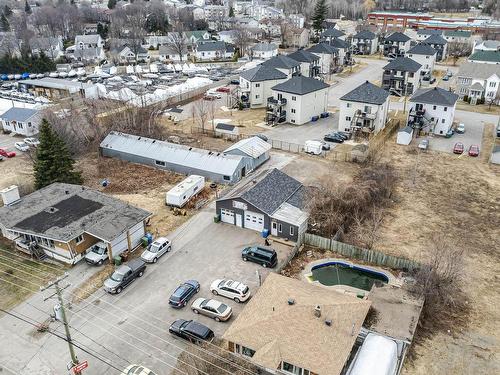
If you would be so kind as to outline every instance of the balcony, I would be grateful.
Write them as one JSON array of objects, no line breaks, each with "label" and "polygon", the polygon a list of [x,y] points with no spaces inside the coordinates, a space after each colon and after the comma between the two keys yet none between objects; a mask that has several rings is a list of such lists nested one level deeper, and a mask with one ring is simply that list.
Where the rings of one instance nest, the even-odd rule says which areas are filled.
[{"label": "balcony", "polygon": [[277,99],[276,99],[273,97],[268,97],[267,101],[268,105],[268,106],[275,107],[281,107],[285,105],[286,105],[287,101],[285,98]]},{"label": "balcony", "polygon": [[369,120],[375,120],[377,117],[377,112],[372,113],[362,112],[361,114],[361,118]]}]

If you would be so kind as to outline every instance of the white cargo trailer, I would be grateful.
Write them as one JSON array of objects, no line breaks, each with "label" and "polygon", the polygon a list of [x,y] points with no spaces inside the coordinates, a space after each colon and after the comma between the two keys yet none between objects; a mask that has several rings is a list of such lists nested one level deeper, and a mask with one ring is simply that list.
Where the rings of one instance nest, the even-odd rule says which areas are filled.
[{"label": "white cargo trailer", "polygon": [[182,207],[193,197],[203,190],[205,183],[205,179],[203,176],[195,175],[191,175],[184,180],[166,193],[166,204],[171,206],[178,207]]},{"label": "white cargo trailer", "polygon": [[323,143],[319,141],[311,140],[307,140],[305,143],[304,147],[304,151],[307,153],[315,155],[320,155],[322,152]]}]

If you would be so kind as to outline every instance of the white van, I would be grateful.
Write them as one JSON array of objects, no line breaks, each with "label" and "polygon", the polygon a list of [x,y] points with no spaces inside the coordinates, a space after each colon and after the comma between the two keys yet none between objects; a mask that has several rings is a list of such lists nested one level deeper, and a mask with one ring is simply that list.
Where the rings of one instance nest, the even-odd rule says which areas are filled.
[{"label": "white van", "polygon": [[311,154],[315,155],[319,155],[322,153],[323,143],[319,141],[309,140],[305,142],[304,149],[305,152]]}]

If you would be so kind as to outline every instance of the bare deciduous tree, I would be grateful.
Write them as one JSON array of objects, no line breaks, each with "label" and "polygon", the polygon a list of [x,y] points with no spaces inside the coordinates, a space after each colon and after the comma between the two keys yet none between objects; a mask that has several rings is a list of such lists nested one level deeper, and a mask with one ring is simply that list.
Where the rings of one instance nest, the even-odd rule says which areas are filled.
[{"label": "bare deciduous tree", "polygon": [[166,45],[172,53],[178,55],[181,62],[182,62],[185,56],[187,60],[187,52],[188,40],[183,30],[183,26],[180,23],[175,27],[176,31],[174,32],[170,32],[167,38],[168,40]]}]

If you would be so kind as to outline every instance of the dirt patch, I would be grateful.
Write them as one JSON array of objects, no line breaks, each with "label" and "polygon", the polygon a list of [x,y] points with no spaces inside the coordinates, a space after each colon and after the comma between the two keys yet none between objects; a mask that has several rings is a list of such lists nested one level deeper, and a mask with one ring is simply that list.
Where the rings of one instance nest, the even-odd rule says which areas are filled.
[{"label": "dirt patch", "polygon": [[[19,155],[13,158],[5,159],[0,162],[0,189],[11,185],[15,185],[19,186],[21,194],[31,192],[33,189],[33,164],[27,155],[22,154],[18,151]],[[0,201],[0,206],[4,204]]]},{"label": "dirt patch", "polygon": [[336,76],[338,76],[344,78],[348,77],[356,73],[357,73],[363,69],[367,66],[367,63],[363,62],[357,62],[357,63],[351,66],[344,68],[344,70]]},{"label": "dirt patch", "polygon": [[470,104],[462,100],[458,100],[457,103],[456,109],[466,111],[480,113],[496,115],[500,115],[500,106],[496,105],[481,104],[473,105]]},{"label": "dirt patch", "polygon": [[114,271],[114,265],[107,263],[109,264],[104,265],[101,269],[76,287],[72,294],[72,303],[76,304],[87,298],[103,286],[104,282]]}]

